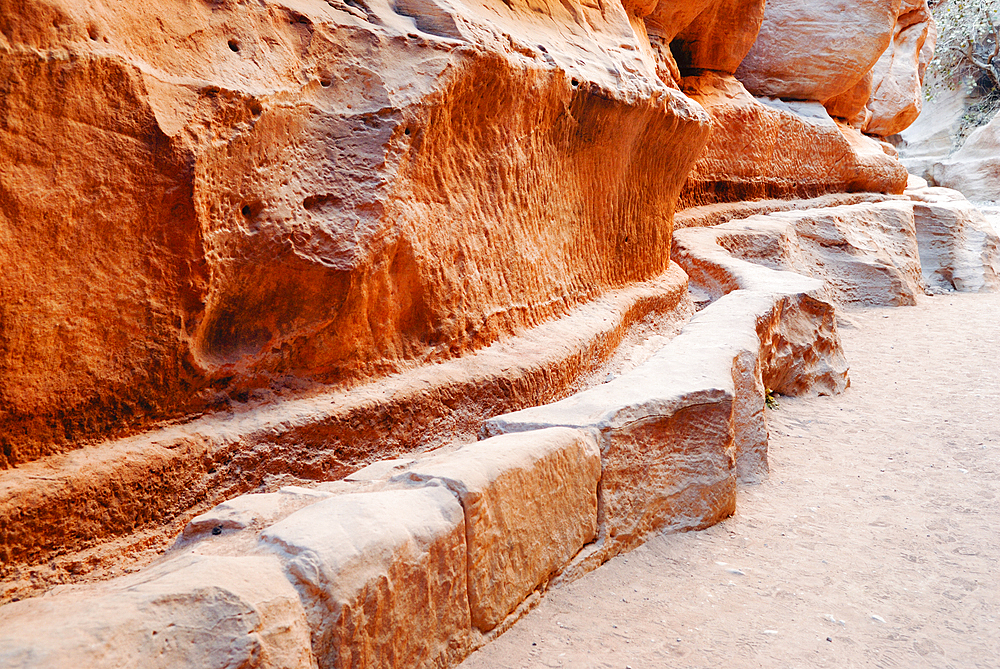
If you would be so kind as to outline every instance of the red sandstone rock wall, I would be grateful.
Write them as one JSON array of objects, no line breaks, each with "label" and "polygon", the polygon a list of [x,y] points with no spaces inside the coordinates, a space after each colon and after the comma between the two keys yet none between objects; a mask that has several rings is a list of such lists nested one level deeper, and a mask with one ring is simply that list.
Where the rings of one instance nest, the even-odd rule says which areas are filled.
[{"label": "red sandstone rock wall", "polygon": [[[900,191],[906,172],[857,133],[829,124],[818,130],[795,113],[776,112],[738,91],[725,100],[692,88],[692,77],[742,75],[749,60],[771,71],[777,67],[764,40],[782,38],[759,0],[687,0],[683,2],[355,1],[284,0],[249,5],[231,1],[109,4],[66,0],[0,0],[0,391],[0,469],[168,418],[325,383],[346,383],[465,353],[560,314],[608,290],[657,276],[667,268],[675,205],[844,190]],[[844,11],[872,35],[849,62],[813,52],[810,73],[849,86],[869,69],[891,40],[899,2],[872,0]],[[799,97],[796,87],[759,93]],[[862,10],[869,7],[886,22],[873,22]]]}]

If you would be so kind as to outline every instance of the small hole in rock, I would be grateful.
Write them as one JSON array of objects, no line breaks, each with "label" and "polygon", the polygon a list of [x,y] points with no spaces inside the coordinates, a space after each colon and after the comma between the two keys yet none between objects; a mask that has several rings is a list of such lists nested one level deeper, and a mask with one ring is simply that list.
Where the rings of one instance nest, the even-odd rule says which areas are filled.
[{"label": "small hole in rock", "polygon": [[571,81],[572,86],[575,87],[579,86],[579,80],[575,78],[574,77]]},{"label": "small hole in rock", "polygon": [[406,136],[410,136],[412,132],[411,128],[407,128],[403,131]]},{"label": "small hole in rock", "polygon": [[241,211],[242,215],[246,218],[250,218],[252,215],[252,211],[250,206],[248,205],[244,205],[241,209]]},{"label": "small hole in rock", "polygon": [[220,526],[215,526],[214,528],[213,526],[211,533],[216,536],[221,535],[222,531],[222,527]]},{"label": "small hole in rock", "polygon": [[232,52],[239,52],[240,50],[239,46],[236,40],[232,39],[228,41],[228,46]]},{"label": "small hole in rock", "polygon": [[98,41],[98,33],[96,27],[92,25],[90,25],[87,30],[89,39],[93,41]]},{"label": "small hole in rock", "polygon": [[332,80],[327,78],[325,78],[320,81],[322,87],[327,88],[325,87],[330,87],[332,84]]},{"label": "small hole in rock", "polygon": [[538,45],[538,49],[542,52],[547,54],[548,52],[546,48],[542,45]]}]

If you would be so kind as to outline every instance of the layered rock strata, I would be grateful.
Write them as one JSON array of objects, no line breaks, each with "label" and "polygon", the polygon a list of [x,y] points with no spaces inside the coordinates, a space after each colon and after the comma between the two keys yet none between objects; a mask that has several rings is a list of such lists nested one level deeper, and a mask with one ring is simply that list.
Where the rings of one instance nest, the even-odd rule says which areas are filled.
[{"label": "layered rock strata", "polygon": [[734,76],[711,73],[683,78],[684,92],[704,107],[712,119],[713,131],[705,151],[695,163],[681,193],[680,206],[691,207],[718,202],[780,198],[809,198],[831,192],[903,193],[908,175],[896,158],[886,154],[882,145],[846,124],[834,120],[819,102],[787,102],[755,99]]},{"label": "layered rock strata", "polygon": [[556,320],[471,355],[392,376],[368,385],[251,407],[237,413],[209,415],[194,421],[45,458],[0,473],[0,552],[7,580],[19,572],[22,564],[43,561],[75,568],[80,557],[69,554],[101,541],[182,517],[275,479],[326,480],[339,478],[374,460],[415,450],[414,443],[428,448],[475,435],[485,417],[558,399],[571,393],[591,375],[601,374],[619,346],[638,336],[648,323],[667,338],[694,312],[684,273],[675,263],[660,278],[608,293]]},{"label": "layered rock strata", "polygon": [[915,304],[917,295],[924,291],[913,203],[908,201],[891,201],[882,203],[850,205],[811,210],[779,212],[764,216],[754,216],[708,228],[691,228],[678,233],[676,241],[679,262],[684,263],[687,246],[700,239],[714,242],[733,255],[774,269],[792,271],[824,280],[829,300],[837,304],[900,306]]},{"label": "layered rock strata", "polygon": [[[505,627],[531,593],[571,565],[576,574],[633,545],[653,529],[704,525],[732,513],[737,475],[756,476],[765,465],[762,369],[784,369],[791,376],[803,371],[799,389],[838,390],[847,378],[829,306],[818,327],[808,328],[819,304],[803,293],[796,298],[814,306],[803,323],[782,302],[798,282],[811,291],[822,286],[817,281],[760,268],[748,273],[768,275],[751,290],[739,290],[704,310],[661,354],[599,389],[635,388],[634,395],[608,399],[633,404],[625,410],[636,415],[656,404],[661,414],[617,435],[618,454],[608,454],[604,429],[532,429],[419,460],[387,483],[333,483],[311,495],[288,491],[304,508],[280,518],[291,506],[269,495],[251,495],[246,502],[233,501],[193,522],[178,550],[185,556],[215,555],[224,562],[275,554],[284,566],[283,588],[291,581],[300,596],[301,608],[293,611],[312,630],[309,651],[321,667],[378,666],[405,661],[410,666],[446,666]],[[262,583],[246,594],[246,626],[231,630],[215,625],[213,641],[228,651],[201,645],[204,666],[225,666],[249,630],[261,635],[266,628],[254,614]],[[4,664],[32,667],[45,652],[42,638],[26,635],[3,638]],[[111,633],[125,646],[157,624],[143,610],[126,625],[109,621],[110,629],[84,630],[68,639],[88,639]],[[660,443],[664,426],[685,446],[673,457],[643,459],[631,468],[615,456]],[[4,634],[38,615],[47,617],[36,599],[0,608]],[[173,616],[189,634],[202,634],[213,624],[197,618],[205,600],[195,597]],[[708,372],[691,379],[677,372],[665,384],[657,375],[677,357],[701,359]],[[127,581],[55,597],[104,597],[111,603],[132,597]],[[92,643],[81,641],[59,659],[85,665]],[[249,666],[303,666],[285,661],[258,650]],[[781,321],[798,337],[811,331],[819,340],[790,342],[782,332]],[[489,422],[486,432],[514,424],[509,416]],[[603,549],[576,556],[596,536]],[[756,458],[741,457],[734,444],[758,451]],[[819,366],[798,364],[807,348]],[[638,505],[633,509],[615,503],[623,494]],[[719,348],[710,344],[735,337],[738,345]],[[173,557],[160,568],[169,571],[184,563]],[[575,402],[593,400],[595,391],[584,391]],[[754,408],[749,413],[733,411],[737,402]],[[664,496],[663,485],[682,494]],[[137,643],[135,658],[148,652]]]}]

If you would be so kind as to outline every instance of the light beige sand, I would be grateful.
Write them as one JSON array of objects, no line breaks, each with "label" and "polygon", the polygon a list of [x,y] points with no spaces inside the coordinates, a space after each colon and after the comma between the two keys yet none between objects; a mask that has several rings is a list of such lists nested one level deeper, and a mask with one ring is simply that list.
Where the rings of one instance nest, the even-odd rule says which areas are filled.
[{"label": "light beige sand", "polygon": [[507,667],[735,667],[1000,667],[1000,295],[955,295],[923,298],[918,307],[848,311],[841,331],[851,368],[852,386],[843,396],[808,399],[779,398],[780,410],[769,412],[771,475],[762,485],[742,489],[735,517],[705,531],[658,537],[575,582],[550,591],[539,606],[507,633],[465,661],[464,669]]}]

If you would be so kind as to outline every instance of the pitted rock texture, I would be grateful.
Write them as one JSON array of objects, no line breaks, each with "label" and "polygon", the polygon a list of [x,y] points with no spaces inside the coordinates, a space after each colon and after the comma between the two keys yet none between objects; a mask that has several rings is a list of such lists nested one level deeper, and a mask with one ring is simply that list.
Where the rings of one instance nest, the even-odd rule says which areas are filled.
[{"label": "pitted rock texture", "polygon": [[252,404],[232,413],[214,413],[191,421],[45,458],[0,472],[0,578],[20,581],[10,596],[40,586],[36,578],[16,578],[24,565],[42,562],[55,568],[54,576],[81,559],[73,554],[108,539],[187,519],[226,498],[288,478],[306,481],[337,479],[372,461],[475,437],[483,420],[499,413],[560,399],[591,383],[598,383],[608,374],[622,344],[643,336],[649,324],[666,340],[694,313],[685,273],[673,262],[666,272],[651,281],[633,284],[574,308],[569,314],[460,358],[417,368],[369,383],[270,403]]},{"label": "pitted rock texture", "polygon": [[129,10],[91,3],[36,0],[0,13],[0,31],[5,35],[0,160],[15,167],[2,175],[0,258],[21,270],[2,274],[3,345],[0,349],[0,466],[9,466],[164,417],[319,382],[342,382],[387,374],[412,364],[458,356],[557,315],[606,291],[657,276],[668,266],[672,209],[679,189],[709,130],[702,109],[657,78],[645,34],[639,36],[618,2],[599,12],[585,5],[544,5],[541,15],[526,5],[397,5],[374,1],[365,8],[319,2],[166,4]]},{"label": "pitted rock texture", "polygon": [[[809,244],[835,247],[845,256],[882,244],[888,261],[906,273],[907,202],[892,201],[776,214],[677,232],[674,253],[698,291],[711,300],[677,336],[646,362],[616,378],[561,401],[497,417],[487,422],[484,433],[511,432],[475,444],[373,465],[355,481],[339,481],[234,499],[195,519],[164,562],[146,573],[0,608],[7,655],[18,666],[37,666],[38,662],[101,663],[104,652],[127,663],[154,655],[169,665],[196,661],[209,666],[448,666],[498,630],[529,608],[550,577],[573,578],[658,531],[700,528],[733,513],[736,481],[754,482],[767,473],[767,428],[763,413],[765,387],[783,394],[837,393],[848,384],[825,273],[838,274],[832,262],[810,265]],[[916,180],[907,194],[920,204],[960,204],[960,198],[944,189],[919,188]],[[66,628],[58,646],[24,630]],[[167,622],[164,648],[148,641]],[[788,272],[785,264],[811,269],[815,277]],[[745,258],[777,258],[774,269]],[[95,622],[85,610],[114,612]],[[856,229],[844,232],[842,223],[853,216]]]},{"label": "pitted rock texture", "polygon": [[[857,83],[890,42],[899,1],[866,0],[838,11],[729,0],[586,2],[471,0],[213,2],[196,4],[170,0],[152,7],[55,0],[23,0],[0,10],[1,160],[13,167],[0,175],[0,261],[20,268],[0,277],[0,468],[149,427],[157,421],[333,384],[345,387],[419,365],[461,356],[561,315],[605,292],[655,277],[668,267],[672,218],[681,188],[683,206],[744,197],[798,196],[845,190],[899,191],[899,166],[846,128],[813,130],[808,119],[745,118],[739,101],[709,115],[679,89],[683,76],[728,75],[755,63],[786,88],[753,92],[823,101]],[[844,43],[816,33],[817,18],[859,32]],[[745,144],[748,134],[763,139],[742,161],[719,148]],[[712,125],[715,143],[686,187],[690,167],[701,156]],[[782,12],[798,18],[779,29]],[[790,152],[776,139],[791,136]]]}]

